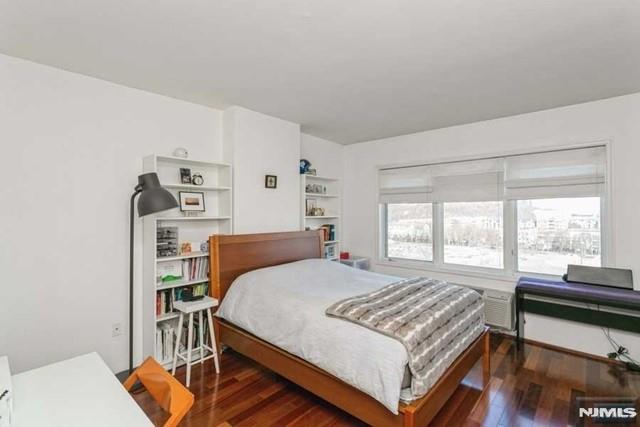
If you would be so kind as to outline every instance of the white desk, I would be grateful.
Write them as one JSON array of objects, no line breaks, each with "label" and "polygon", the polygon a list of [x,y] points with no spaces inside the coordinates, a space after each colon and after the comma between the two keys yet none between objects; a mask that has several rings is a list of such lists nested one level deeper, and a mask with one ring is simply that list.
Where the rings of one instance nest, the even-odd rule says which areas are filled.
[{"label": "white desk", "polygon": [[91,353],[12,376],[13,390],[13,408],[12,427],[45,427],[49,426],[80,427],[111,427],[115,426],[148,427],[153,425],[141,409],[106,365],[97,353]]}]

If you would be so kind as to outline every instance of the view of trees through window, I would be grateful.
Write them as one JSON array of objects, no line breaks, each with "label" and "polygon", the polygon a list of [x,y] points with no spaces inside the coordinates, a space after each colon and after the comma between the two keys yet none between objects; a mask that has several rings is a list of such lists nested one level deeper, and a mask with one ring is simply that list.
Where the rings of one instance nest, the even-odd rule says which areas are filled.
[{"label": "view of trees through window", "polygon": [[[517,219],[516,224],[517,240],[517,270],[523,272],[563,275],[569,264],[601,266],[601,218],[599,197],[582,197],[523,200],[517,201]],[[504,268],[504,251],[503,244],[504,222],[503,201],[488,202],[469,202],[443,203],[442,213],[443,237],[443,263],[447,264],[500,269]],[[386,205],[386,255],[390,258],[424,261],[433,261],[433,203],[391,203]],[[507,236],[513,240],[516,236]]]},{"label": "view of trees through window", "polygon": [[566,273],[567,264],[601,266],[601,234],[600,197],[586,197],[584,198],[566,198],[530,200],[518,201],[518,270],[526,272],[534,272],[560,275]]},{"label": "view of trees through window", "polygon": [[431,203],[404,203],[400,204],[387,204],[387,257],[415,260],[433,261],[432,216],[433,209]]},{"label": "view of trees through window", "polygon": [[446,263],[480,267],[503,268],[503,211],[502,202],[476,202],[444,203],[444,262]]}]

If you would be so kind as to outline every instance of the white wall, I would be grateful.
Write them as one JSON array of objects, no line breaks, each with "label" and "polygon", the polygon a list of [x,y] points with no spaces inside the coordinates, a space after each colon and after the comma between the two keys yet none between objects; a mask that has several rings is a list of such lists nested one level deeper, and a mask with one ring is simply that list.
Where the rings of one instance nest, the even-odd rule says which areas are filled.
[{"label": "white wall", "polygon": [[[91,351],[98,351],[112,369],[119,371],[128,367],[128,220],[129,198],[142,167],[142,156],[154,153],[170,154],[176,146],[187,146],[192,158],[221,159],[221,112],[215,110],[117,85],[6,56],[0,55],[0,198],[1,202],[0,219],[0,354],[8,354],[15,372]],[[123,326],[124,334],[112,339],[111,325],[118,322]],[[136,255],[141,266],[141,222],[139,222]],[[142,311],[138,305],[136,325],[141,325]],[[141,270],[137,268],[137,288],[141,289]],[[135,342],[141,350],[139,328]]]},{"label": "white wall", "polygon": [[300,143],[300,157],[308,160],[312,163],[311,167],[316,169],[318,175],[322,176],[343,179],[344,166],[343,159],[345,146],[325,139],[302,133]]},{"label": "white wall", "polygon": [[[232,107],[224,110],[224,156],[226,161],[231,161],[234,165],[234,234],[274,231],[290,231],[299,229],[299,191],[300,185],[298,164],[300,157],[300,125],[252,111],[241,107]],[[278,176],[277,189],[265,189],[265,178],[266,174]]]},{"label": "white wall", "polygon": [[[376,252],[376,166],[389,164],[440,161],[463,156],[482,156],[526,149],[533,149],[600,140],[610,140],[612,161],[611,189],[612,265],[633,269],[636,289],[640,289],[640,229],[637,217],[640,210],[640,182],[637,163],[640,159],[640,94],[626,96],[534,113],[345,146],[344,217],[345,245],[351,252],[374,257]],[[527,314],[526,334],[530,338],[583,351],[602,355],[609,351],[609,347],[600,329]],[[377,270],[399,275],[426,274],[459,283],[513,290],[515,284],[465,276],[399,269],[377,266]],[[623,343],[631,348],[636,356],[640,356],[640,336],[624,333],[616,333]]]}]

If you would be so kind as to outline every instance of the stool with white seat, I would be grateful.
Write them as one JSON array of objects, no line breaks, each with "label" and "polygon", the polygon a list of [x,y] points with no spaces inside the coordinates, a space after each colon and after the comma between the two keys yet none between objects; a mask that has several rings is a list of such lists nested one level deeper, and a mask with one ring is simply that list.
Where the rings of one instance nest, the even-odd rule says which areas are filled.
[{"label": "stool with white seat", "polygon": [[[173,360],[172,371],[172,375],[175,375],[178,358],[185,361],[187,370],[186,377],[186,387],[190,386],[191,366],[197,363],[201,363],[213,357],[215,366],[216,373],[219,373],[219,364],[211,309],[218,306],[218,300],[207,296],[202,299],[188,302],[182,301],[175,301],[172,307],[180,313],[179,317],[177,337]],[[185,315],[188,315],[188,325],[187,348],[186,355],[180,353],[180,346],[182,331],[182,327]],[[199,319],[199,346],[193,349],[193,322],[195,313],[198,313]],[[211,346],[204,345],[204,333],[203,312],[206,312]],[[192,351],[200,351],[200,358],[192,363]],[[211,355],[204,357],[204,350],[212,351]]]}]

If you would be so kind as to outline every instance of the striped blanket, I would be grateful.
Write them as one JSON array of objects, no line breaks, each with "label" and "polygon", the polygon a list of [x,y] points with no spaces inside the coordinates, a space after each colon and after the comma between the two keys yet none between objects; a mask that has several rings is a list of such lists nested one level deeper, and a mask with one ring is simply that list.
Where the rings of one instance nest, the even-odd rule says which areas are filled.
[{"label": "striped blanket", "polygon": [[411,384],[411,392],[414,399],[425,395],[455,359],[482,333],[484,324],[484,307],[481,296],[473,290],[441,281],[425,278],[414,278],[390,284],[374,292],[346,299],[331,305],[326,311],[327,315],[355,323],[391,337],[401,342],[407,349],[409,361],[408,365],[412,375]]}]

